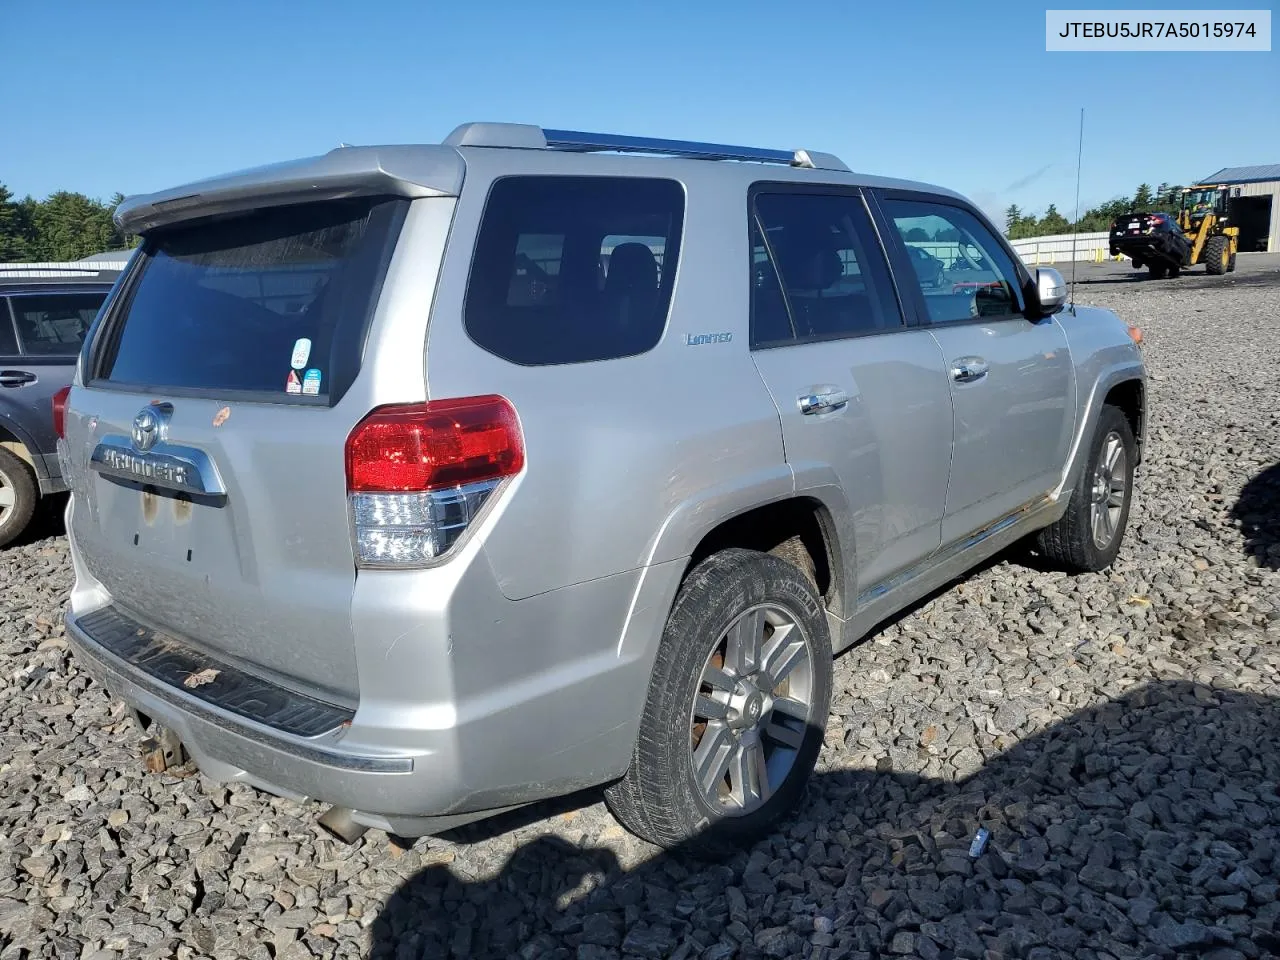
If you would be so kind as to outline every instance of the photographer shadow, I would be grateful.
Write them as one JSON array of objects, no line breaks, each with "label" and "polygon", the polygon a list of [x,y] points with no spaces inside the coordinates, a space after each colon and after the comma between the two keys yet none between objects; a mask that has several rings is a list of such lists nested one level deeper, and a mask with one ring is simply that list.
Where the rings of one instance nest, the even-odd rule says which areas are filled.
[{"label": "photographer shadow", "polygon": [[[1157,682],[1066,718],[992,758],[973,775],[956,781],[889,772],[836,770],[816,772],[800,811],[750,848],[656,850],[627,870],[610,846],[542,835],[518,847],[489,879],[470,879],[445,864],[424,868],[394,892],[373,924],[372,958],[547,957],[604,960],[626,956],[715,960],[735,958],[909,955],[925,957],[1056,957],[1205,955],[1259,957],[1280,954],[1276,925],[1280,915],[1280,700],[1183,682]],[[986,849],[972,856],[971,843],[979,826],[990,832]]]},{"label": "photographer shadow", "polygon": [[1245,484],[1238,499],[1231,512],[1232,517],[1240,521],[1242,533],[1245,539],[1247,553],[1254,558],[1259,566],[1274,570],[1280,569],[1280,462],[1264,469]]}]

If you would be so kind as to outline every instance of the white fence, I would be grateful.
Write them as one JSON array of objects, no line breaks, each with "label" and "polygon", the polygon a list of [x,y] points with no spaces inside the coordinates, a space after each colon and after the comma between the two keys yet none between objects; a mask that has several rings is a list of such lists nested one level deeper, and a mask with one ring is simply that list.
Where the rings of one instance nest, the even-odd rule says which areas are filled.
[{"label": "white fence", "polygon": [[1074,254],[1073,249],[1073,234],[1059,235],[1012,240],[1011,244],[1027,265],[1051,265],[1057,262],[1086,261],[1101,262],[1109,257],[1109,232],[1102,232],[1074,234]]},{"label": "white fence", "polygon": [[[1068,234],[1012,240],[1011,245],[1027,265],[1033,266],[1073,261],[1073,236]],[[1100,262],[1108,258],[1109,234],[1105,232],[1075,234],[1074,260]],[[950,269],[961,256],[958,243],[951,241],[907,241],[910,246],[917,247],[942,260],[945,268]]]},{"label": "white fence", "polygon": [[89,277],[96,277],[100,271],[119,271],[124,269],[134,251],[130,250],[114,254],[101,254],[78,261],[64,262],[34,262],[0,263],[0,279],[30,279],[34,278],[47,279]]}]

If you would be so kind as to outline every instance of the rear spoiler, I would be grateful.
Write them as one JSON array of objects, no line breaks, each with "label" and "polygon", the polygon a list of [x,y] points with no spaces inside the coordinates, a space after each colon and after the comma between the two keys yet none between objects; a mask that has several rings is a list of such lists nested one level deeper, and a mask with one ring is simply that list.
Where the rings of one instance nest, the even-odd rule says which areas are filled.
[{"label": "rear spoiler", "polygon": [[363,196],[398,196],[405,197],[456,196],[461,188],[465,167],[462,157],[453,147],[428,145],[339,147],[321,156],[258,167],[146,195],[129,196],[117,208],[114,219],[118,227],[127,234],[142,234],[156,227],[207,216],[296,203]]}]

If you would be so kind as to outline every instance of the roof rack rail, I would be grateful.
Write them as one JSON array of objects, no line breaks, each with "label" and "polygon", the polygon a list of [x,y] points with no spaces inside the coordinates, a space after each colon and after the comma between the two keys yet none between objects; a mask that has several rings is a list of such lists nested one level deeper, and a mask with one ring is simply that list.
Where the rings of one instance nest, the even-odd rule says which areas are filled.
[{"label": "roof rack rail", "polygon": [[790,151],[721,144],[542,128],[531,125],[499,123],[468,123],[458,127],[443,141],[445,145],[530,148],[544,148],[575,152],[619,152],[652,154],[710,160],[734,160],[784,164],[797,167],[848,172],[849,168],[837,157],[831,154],[804,150]]}]

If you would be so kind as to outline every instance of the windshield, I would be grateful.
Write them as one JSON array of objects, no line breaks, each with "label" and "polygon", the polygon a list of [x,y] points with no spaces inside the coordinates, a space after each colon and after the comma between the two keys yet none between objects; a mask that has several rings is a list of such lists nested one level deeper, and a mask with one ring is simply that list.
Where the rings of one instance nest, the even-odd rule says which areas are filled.
[{"label": "windshield", "polygon": [[1216,204],[1218,191],[1213,189],[1187,191],[1184,195],[1183,208],[1193,216],[1201,215],[1214,209]]}]

